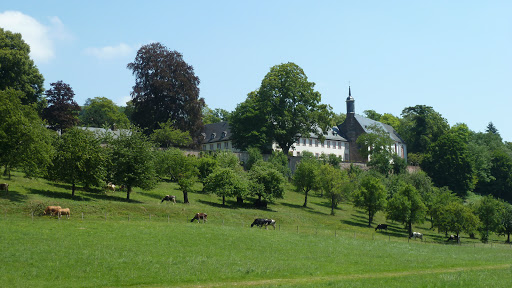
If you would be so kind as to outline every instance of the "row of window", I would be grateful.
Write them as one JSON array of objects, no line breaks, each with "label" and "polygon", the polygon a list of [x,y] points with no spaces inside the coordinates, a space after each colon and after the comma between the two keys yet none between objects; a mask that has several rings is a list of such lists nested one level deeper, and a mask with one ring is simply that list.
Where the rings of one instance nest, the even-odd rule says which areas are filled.
[{"label": "row of window", "polygon": [[[207,150],[219,150],[223,149],[227,150],[230,149],[229,144],[229,142],[220,142],[222,143],[210,144],[203,144],[203,150],[206,151],[208,147],[209,149]],[[216,149],[213,148],[216,147]],[[208,145],[210,146],[207,146]]]},{"label": "row of window", "polygon": [[325,147],[334,149],[339,148],[337,149],[342,149],[342,147],[345,147],[346,143],[341,141],[335,141],[327,140],[323,142],[320,141],[316,139],[300,138],[298,138],[300,139],[296,142],[297,146],[306,146],[313,147],[313,143],[315,147]]}]

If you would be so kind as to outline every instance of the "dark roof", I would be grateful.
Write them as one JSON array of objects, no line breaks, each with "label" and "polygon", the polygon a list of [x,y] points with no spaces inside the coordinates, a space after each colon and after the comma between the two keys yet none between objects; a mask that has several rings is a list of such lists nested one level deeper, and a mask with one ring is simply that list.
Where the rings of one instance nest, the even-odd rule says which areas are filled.
[{"label": "dark roof", "polygon": [[231,133],[229,123],[225,121],[223,122],[208,124],[204,125],[203,132],[201,133],[203,137],[202,140],[202,144],[219,142],[220,141],[226,141],[231,140]]},{"label": "dark roof", "polygon": [[367,134],[373,132],[368,128],[372,125],[375,125],[382,128],[384,130],[389,133],[390,138],[394,140],[396,142],[405,143],[394,129],[392,126],[361,116],[362,115],[355,114],[354,116],[355,118]]}]

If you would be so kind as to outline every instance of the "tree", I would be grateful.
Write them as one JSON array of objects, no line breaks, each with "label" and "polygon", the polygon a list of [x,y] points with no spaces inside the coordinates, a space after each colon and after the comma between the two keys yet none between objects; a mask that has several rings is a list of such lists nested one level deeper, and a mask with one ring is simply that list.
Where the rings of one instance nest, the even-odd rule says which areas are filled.
[{"label": "tree", "polygon": [[127,189],[127,199],[129,202],[131,192],[134,187],[138,187],[144,189],[152,189],[156,184],[156,174],[154,162],[154,155],[152,152],[152,145],[148,138],[135,128],[131,128],[130,130],[126,131],[121,130],[119,136],[115,138],[111,135],[108,143],[109,151],[108,159],[110,160],[108,171],[110,173],[109,177],[115,185],[125,185]]},{"label": "tree", "polygon": [[194,186],[198,179],[199,171],[197,167],[197,159],[193,156],[189,156],[185,155],[182,151],[176,148],[171,148],[165,152],[170,154],[170,175],[176,180],[179,187],[183,194],[184,203],[190,203],[188,197],[188,192],[192,192]]},{"label": "tree", "polygon": [[13,33],[0,27],[0,90],[5,90],[8,88],[23,92],[17,95],[23,105],[40,102],[44,90],[43,86],[44,80],[38,69],[29,55],[30,51],[29,45],[22,39],[22,35],[18,33]]},{"label": "tree", "polygon": [[58,131],[62,131],[70,128],[79,123],[78,114],[81,109],[79,105],[73,100],[75,94],[70,86],[62,81],[49,84],[53,87],[45,92],[49,106],[43,110],[43,118],[47,120],[51,128]]},{"label": "tree", "polygon": [[499,134],[498,129],[494,126],[495,125],[491,122],[490,121],[486,128],[486,133],[497,134]]},{"label": "tree", "polygon": [[499,235],[507,235],[507,239],[506,242],[510,244],[510,235],[512,232],[512,205],[505,203],[501,202],[503,206],[501,210],[500,221],[497,231]]},{"label": "tree", "polygon": [[481,184],[478,191],[485,195],[489,194],[509,202],[512,202],[512,156],[503,149],[498,149],[500,150],[496,150],[492,153],[490,165],[490,180]]},{"label": "tree", "polygon": [[443,216],[445,212],[445,206],[453,202],[460,202],[460,198],[458,197],[451,191],[446,187],[441,188],[433,187],[433,191],[432,195],[429,200],[430,201],[425,201],[427,208],[429,214],[431,219],[431,228],[437,227],[439,232],[441,231],[448,232],[448,228],[444,220]]},{"label": "tree", "polygon": [[233,141],[237,148],[245,149],[255,142],[257,147],[266,146],[274,140],[279,146],[286,156],[290,148],[296,141],[298,137],[318,133],[318,128],[322,129],[324,133],[327,132],[332,114],[330,106],[320,104],[321,97],[320,93],[314,90],[314,82],[309,82],[302,68],[292,62],[273,66],[263,79],[259,89],[249,94],[247,99],[243,104],[239,104],[231,116],[230,122],[233,134]]},{"label": "tree", "polygon": [[479,230],[481,237],[481,241],[485,243],[488,241],[490,233],[497,232],[500,224],[500,210],[501,206],[499,201],[492,196],[489,195],[482,198],[476,206],[475,213],[479,218],[482,224]]},{"label": "tree", "polygon": [[248,192],[248,181],[245,175],[246,172],[242,171],[235,172],[232,168],[218,168],[206,178],[204,191],[208,193],[213,193],[222,198],[222,205],[225,205],[225,197],[232,197],[243,198]]},{"label": "tree", "polygon": [[294,174],[292,180],[298,192],[304,193],[305,197],[303,207],[307,207],[308,195],[309,191],[316,188],[318,181],[318,174],[319,164],[317,160],[313,158],[306,158],[301,160],[297,166]]},{"label": "tree", "polygon": [[154,130],[152,134],[151,133],[151,138],[153,142],[157,144],[161,147],[169,148],[174,146],[181,147],[185,147],[191,145],[193,141],[188,131],[182,131],[175,128],[173,123],[170,119],[165,123],[159,123],[160,128]]},{"label": "tree", "polygon": [[262,161],[263,161],[263,157],[261,152],[258,148],[254,147],[249,147],[248,149],[247,147],[248,159],[246,163],[244,163],[244,167],[246,170],[250,170],[255,163],[261,160]]},{"label": "tree", "polygon": [[166,123],[169,119],[174,122],[176,129],[189,132],[195,144],[200,144],[200,135],[202,127],[202,110],[204,106],[204,99],[199,97],[199,79],[194,73],[194,69],[183,60],[183,56],[179,52],[170,50],[158,42],[142,46],[138,51],[135,60],[127,65],[135,77],[135,84],[131,93],[134,109],[131,120],[142,128],[147,128],[149,133],[158,128],[158,123]]},{"label": "tree", "polygon": [[346,118],[346,114],[341,112],[337,114],[335,113],[333,113],[330,120],[329,120],[331,128],[332,127],[336,126],[336,127],[344,122]]},{"label": "tree", "polygon": [[49,177],[53,180],[58,180],[72,185],[72,196],[74,196],[77,184],[100,186],[104,181],[106,174],[105,150],[100,146],[101,142],[92,132],[75,128],[70,129],[57,140],[56,149],[58,151],[52,161],[52,165],[49,171]]},{"label": "tree", "polygon": [[371,167],[384,175],[388,175],[392,169],[391,163],[392,157],[392,153],[389,148],[393,143],[387,132],[378,125],[374,124],[366,128],[371,132],[369,133],[365,133],[359,136],[356,141],[360,148],[359,149],[360,155],[365,159],[370,159],[367,166]]},{"label": "tree", "polygon": [[329,199],[330,204],[331,208],[331,215],[335,215],[335,210],[338,206],[338,205],[342,200],[346,199],[352,190],[353,186],[348,175],[347,171],[343,171],[332,166],[327,164],[324,164],[319,167],[316,186],[322,190],[323,196]]},{"label": "tree", "polygon": [[412,224],[418,223],[422,223],[426,214],[427,209],[423,202],[419,193],[411,184],[404,184],[399,189],[388,202],[386,210],[386,218],[403,223],[406,227],[410,236],[412,233]]},{"label": "tree", "polygon": [[260,161],[255,163],[249,172],[250,186],[250,190],[253,195],[258,197],[256,204],[265,208],[267,207],[267,203],[275,198],[283,198],[284,192],[284,182],[285,180],[280,172],[275,169],[269,162]]},{"label": "tree", "polygon": [[397,117],[393,115],[388,113],[384,113],[380,118],[379,122],[392,126],[396,131],[399,131],[400,127],[400,119]]},{"label": "tree", "polygon": [[224,121],[228,121],[230,114],[228,111],[220,108],[212,109],[207,106],[208,105],[204,105],[202,113],[202,121],[204,125],[209,124],[218,123]]},{"label": "tree", "polygon": [[379,113],[378,113],[374,110],[364,110],[363,113],[366,117],[367,118],[377,121],[380,121],[380,118],[383,116]]},{"label": "tree", "polygon": [[386,191],[385,186],[381,184],[379,179],[374,177],[370,175],[366,175],[361,181],[360,187],[354,192],[353,198],[354,206],[358,208],[364,209],[368,214],[368,226],[370,226],[373,221],[374,216],[377,212],[385,209],[386,203]]},{"label": "tree", "polygon": [[9,88],[0,92],[0,166],[4,166],[4,174],[10,178],[10,171],[14,168],[21,168],[27,177],[43,176],[46,172],[47,168],[51,161],[54,150],[53,143],[54,133],[45,128],[43,121],[40,119],[35,108],[31,105],[22,105],[21,101],[23,92]]},{"label": "tree", "polygon": [[479,220],[477,216],[473,212],[470,208],[462,204],[461,201],[451,201],[444,204],[441,211],[442,211],[437,220],[437,226],[440,230],[444,230],[446,232],[454,232],[458,237],[461,232],[469,234],[473,233],[474,229],[479,226]]},{"label": "tree", "polygon": [[280,153],[277,151],[272,151],[272,152],[268,160],[268,162],[272,164],[275,169],[282,173],[282,174],[285,179],[289,179],[291,176],[291,171],[288,165],[288,157],[286,154]]},{"label": "tree", "polygon": [[436,142],[439,137],[449,130],[449,125],[446,119],[444,118],[430,106],[420,105],[415,105],[417,106],[404,108],[401,115],[402,119],[398,132],[407,144],[408,152],[411,153],[425,153],[431,143]]},{"label": "tree", "polygon": [[128,128],[130,124],[128,118],[125,114],[121,112],[118,106],[111,100],[105,97],[96,97],[92,99],[87,99],[83,108],[79,116],[80,123],[84,126],[95,127],[102,127],[107,126],[112,129],[119,128]]},{"label": "tree", "polygon": [[467,143],[456,133],[447,133],[442,136],[434,143],[430,147],[421,164],[421,168],[431,177],[436,186],[440,187],[447,186],[458,195],[463,196],[474,188],[474,172],[471,159],[469,152]]},{"label": "tree", "polygon": [[206,178],[216,170],[218,166],[218,163],[214,156],[209,154],[204,154],[198,159],[197,164],[198,172],[199,172],[198,176],[201,183],[203,183],[203,192],[204,190],[204,186]]}]

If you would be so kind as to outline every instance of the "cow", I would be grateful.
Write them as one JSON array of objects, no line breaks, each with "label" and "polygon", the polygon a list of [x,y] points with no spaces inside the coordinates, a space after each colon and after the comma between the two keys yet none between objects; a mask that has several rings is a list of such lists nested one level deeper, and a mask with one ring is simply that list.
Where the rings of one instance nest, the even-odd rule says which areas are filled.
[{"label": "cow", "polygon": [[112,190],[110,191],[115,192],[115,190],[116,186],[110,182],[109,182],[106,187],[107,190]]},{"label": "cow", "polygon": [[163,201],[168,201],[173,202],[174,205],[176,202],[176,196],[172,195],[167,195],[162,199],[161,203],[165,202]]},{"label": "cow", "polygon": [[269,224],[270,225],[274,227],[275,230],[276,221],[272,219],[256,218],[251,225],[252,228],[255,225],[261,228],[261,227],[265,226],[266,230]]},{"label": "cow", "polygon": [[66,215],[69,220],[70,216],[70,209],[68,208],[60,208],[57,213],[58,215],[59,220],[61,217],[61,215]]},{"label": "cow", "polygon": [[8,192],[8,190],[9,184],[7,183],[0,183],[0,190],[4,190],[4,191]]},{"label": "cow", "polygon": [[192,218],[191,222],[195,222],[193,221],[197,219],[198,223],[201,221],[199,220],[203,220],[203,224],[205,222],[207,222],[207,214],[205,213],[196,213],[194,217]]},{"label": "cow", "polygon": [[48,215],[53,216],[54,214],[58,214],[58,210],[61,209],[61,206],[47,206],[43,213],[43,215],[50,214]]},{"label": "cow", "polygon": [[388,225],[386,224],[378,224],[376,228],[375,227],[375,231],[380,230],[386,230],[387,232]]},{"label": "cow", "polygon": [[411,238],[415,239],[418,238],[422,240],[423,234],[418,232],[414,232],[409,236],[409,240]]},{"label": "cow", "polygon": [[460,241],[460,236],[456,235],[450,235],[448,239],[445,241],[449,242],[447,241],[453,241],[451,240],[458,242]]}]

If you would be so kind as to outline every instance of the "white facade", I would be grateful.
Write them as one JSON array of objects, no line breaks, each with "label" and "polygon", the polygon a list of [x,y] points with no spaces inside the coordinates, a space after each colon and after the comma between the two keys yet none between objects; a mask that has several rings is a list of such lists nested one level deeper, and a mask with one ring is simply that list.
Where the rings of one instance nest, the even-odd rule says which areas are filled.
[{"label": "white facade", "polygon": [[[306,151],[313,153],[316,157],[320,157],[323,154],[327,155],[332,154],[342,158],[343,161],[349,161],[349,143],[340,139],[339,140],[327,139],[322,142],[315,138],[301,138],[290,148],[291,156],[300,156]],[[277,143],[274,143],[272,148],[277,151],[281,150]]]}]

